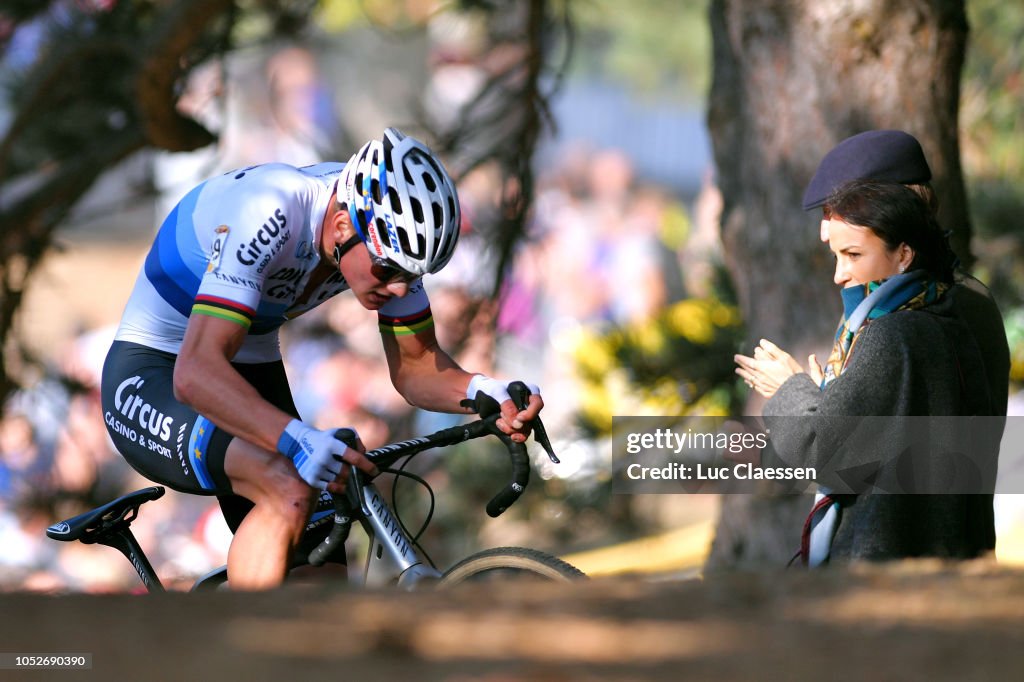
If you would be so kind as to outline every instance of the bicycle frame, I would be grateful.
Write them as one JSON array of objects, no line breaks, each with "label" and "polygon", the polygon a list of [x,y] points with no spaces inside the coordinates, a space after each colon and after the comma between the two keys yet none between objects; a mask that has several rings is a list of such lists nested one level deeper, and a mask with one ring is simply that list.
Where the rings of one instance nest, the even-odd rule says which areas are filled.
[{"label": "bicycle frame", "polygon": [[[349,474],[345,497],[335,497],[335,524],[328,537],[310,553],[309,562],[314,565],[320,565],[332,551],[346,540],[353,515],[357,517],[370,540],[370,550],[363,576],[364,585],[377,586],[395,583],[410,589],[423,579],[437,579],[442,575],[428,562],[405,532],[394,513],[372,483],[362,481],[363,474],[353,466],[349,465]],[[496,427],[497,414],[469,424],[448,428],[429,435],[393,444],[367,452],[365,456],[383,469],[403,457],[413,455],[433,447],[443,447],[488,435],[498,436],[508,450],[513,467],[513,479],[487,504],[487,513],[493,517],[498,516],[521,495],[529,481],[530,468],[525,445],[513,441]],[[538,438],[553,461],[558,462],[541,424],[538,430]],[[335,436],[344,440],[345,436],[339,432]]]},{"label": "bicycle frame", "polygon": [[373,483],[363,484],[362,508],[358,519],[369,540],[369,551],[363,573],[363,585],[376,587],[394,584],[406,589],[414,589],[419,582],[425,579],[438,579],[442,576],[422,555],[398,522],[393,512]]},{"label": "bicycle frame", "polygon": [[[347,513],[355,516],[369,540],[369,550],[362,576],[363,585],[376,587],[394,584],[406,589],[413,589],[420,581],[441,578],[441,573],[433,567],[406,532],[393,511],[372,481],[364,482],[362,473],[349,464],[349,476],[346,494],[347,504],[337,504],[346,500],[335,500],[335,526],[330,535],[310,556],[310,563],[316,563],[314,555],[329,555],[328,547],[344,541],[349,532],[339,527],[343,507],[348,509]],[[383,468],[406,456],[411,456],[430,448],[446,446],[487,435],[500,435],[494,424],[496,417],[466,425],[444,429],[433,434],[392,444],[366,453],[366,457]],[[525,487],[525,482],[517,478],[509,488]],[[516,452],[525,455],[525,448],[513,447]]]}]

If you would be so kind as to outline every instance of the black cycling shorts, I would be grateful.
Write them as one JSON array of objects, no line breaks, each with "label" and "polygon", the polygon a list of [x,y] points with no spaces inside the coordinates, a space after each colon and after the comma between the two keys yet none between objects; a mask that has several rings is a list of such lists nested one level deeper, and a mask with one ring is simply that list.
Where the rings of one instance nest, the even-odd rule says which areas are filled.
[{"label": "black cycling shorts", "polygon": [[[180,492],[205,495],[216,495],[229,528],[233,533],[253,506],[250,501],[235,494],[224,471],[224,461],[227,447],[233,437],[188,406],[176,400],[173,394],[173,372],[176,355],[129,342],[115,341],[107,355],[103,370],[101,392],[104,422],[117,449],[133,468],[147,478]],[[263,398],[286,413],[298,418],[282,361],[232,365]],[[329,533],[334,512],[330,493],[321,492],[307,525],[305,534],[295,554],[303,560]],[[328,560],[335,563],[346,563],[342,552]]]},{"label": "black cycling shorts", "polygon": [[[173,393],[173,374],[176,355],[129,342],[115,341],[107,355],[103,370],[101,388],[103,419],[116,448],[134,469],[147,478],[178,491],[195,494],[230,495],[233,489],[224,471],[224,460],[227,447],[233,437],[190,407],[176,400]],[[256,364],[233,364],[234,368],[270,403],[293,416],[298,416],[291,394],[282,361]]]}]

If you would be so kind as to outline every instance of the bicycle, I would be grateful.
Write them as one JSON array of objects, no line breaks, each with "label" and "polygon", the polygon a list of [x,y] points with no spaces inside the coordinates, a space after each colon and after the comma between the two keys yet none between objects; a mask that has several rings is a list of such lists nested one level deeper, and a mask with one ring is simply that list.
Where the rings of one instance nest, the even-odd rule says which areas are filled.
[{"label": "bicycle", "polygon": [[[530,577],[566,582],[586,578],[580,570],[549,553],[521,547],[502,547],[480,551],[460,561],[443,573],[438,570],[418,542],[432,516],[433,494],[431,490],[431,510],[419,531],[412,536],[370,479],[349,464],[349,476],[345,495],[321,494],[321,503],[329,498],[334,510],[314,515],[307,526],[307,533],[321,527],[332,514],[334,523],[324,539],[308,554],[300,553],[292,560],[291,570],[306,565],[319,566],[345,557],[345,544],[354,521],[359,521],[370,542],[361,581],[364,586],[396,585],[407,590],[430,584],[445,587],[476,580]],[[51,525],[45,532],[53,540],[107,545],[118,550],[129,560],[148,592],[162,592],[166,590],[130,528],[142,505],[164,495],[163,486],[151,486],[128,494],[82,514]],[[468,424],[443,429],[432,434],[383,446],[365,453],[381,471],[413,479],[430,489],[425,480],[403,469],[389,469],[396,461],[436,447],[445,447],[490,435],[496,436],[506,445],[512,464],[512,480],[485,506],[489,516],[498,517],[525,492],[531,474],[526,444],[516,443],[496,427],[497,415],[490,415]],[[228,582],[226,566],[222,566],[197,579],[190,591],[214,590]],[[534,436],[554,463],[558,463],[542,423],[535,421]],[[354,433],[341,428],[334,435],[342,440],[351,440]],[[517,403],[525,400],[519,393]]]}]

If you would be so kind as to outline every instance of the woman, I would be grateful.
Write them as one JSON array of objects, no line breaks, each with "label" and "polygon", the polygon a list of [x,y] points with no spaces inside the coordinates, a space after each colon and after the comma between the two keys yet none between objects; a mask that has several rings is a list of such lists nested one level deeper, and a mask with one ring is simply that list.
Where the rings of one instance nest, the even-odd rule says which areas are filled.
[{"label": "woman", "polygon": [[[925,491],[934,492],[936,479],[964,473],[963,463],[931,452],[930,459],[913,459],[915,471],[907,471],[905,455],[913,446],[905,427],[914,420],[866,420],[862,417],[898,417],[992,415],[993,409],[980,353],[966,326],[954,313],[946,293],[952,281],[955,259],[924,201],[902,184],[855,181],[841,186],[824,206],[836,268],[834,282],[841,287],[844,311],[831,354],[823,369],[812,355],[806,373],[793,358],[768,341],[762,341],[752,357],[736,355],[737,373],[753,388],[769,399],[763,410],[772,445],[762,453],[762,465],[814,467],[818,472],[819,494],[804,529],[801,556],[812,567],[830,560],[867,559],[879,560],[913,556],[973,557],[995,548],[991,495],[875,494],[867,491],[890,490],[912,478],[929,481]],[[976,443],[976,493],[989,488],[999,443]]]}]

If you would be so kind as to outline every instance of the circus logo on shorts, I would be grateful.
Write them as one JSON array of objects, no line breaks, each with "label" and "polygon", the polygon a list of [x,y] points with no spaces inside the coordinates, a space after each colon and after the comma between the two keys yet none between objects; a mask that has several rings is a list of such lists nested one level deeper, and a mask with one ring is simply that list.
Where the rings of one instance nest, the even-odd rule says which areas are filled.
[{"label": "circus logo on shorts", "polygon": [[130,421],[135,421],[152,435],[166,441],[170,440],[173,418],[158,411],[142,398],[138,393],[145,381],[139,376],[135,376],[121,382],[115,393],[114,400],[116,409]]}]

